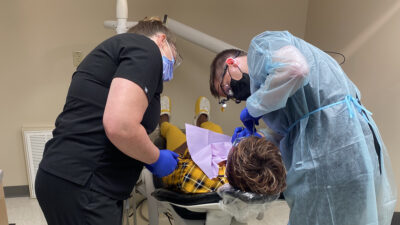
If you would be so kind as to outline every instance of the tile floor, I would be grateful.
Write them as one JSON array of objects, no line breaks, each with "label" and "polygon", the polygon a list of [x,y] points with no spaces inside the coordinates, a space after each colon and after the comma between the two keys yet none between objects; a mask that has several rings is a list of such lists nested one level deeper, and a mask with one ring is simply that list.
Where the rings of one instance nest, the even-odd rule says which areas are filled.
[{"label": "tile floor", "polygon": [[[18,198],[6,198],[6,203],[9,221],[9,223],[14,223],[17,225],[45,225],[47,224],[36,199],[32,199],[27,197],[22,197]],[[284,201],[276,201],[268,208],[266,212],[263,220],[259,221],[255,219],[248,222],[249,225],[286,225],[288,221],[288,217],[289,209],[287,205]],[[146,225],[149,223],[145,220],[147,215],[147,201],[145,201],[142,207],[138,207],[141,211],[144,219],[140,216],[137,217],[137,225]],[[170,224],[166,216],[160,215],[160,225],[168,225]],[[130,218],[129,224],[133,225],[133,220],[134,219]],[[138,215],[140,214],[138,211]]]}]

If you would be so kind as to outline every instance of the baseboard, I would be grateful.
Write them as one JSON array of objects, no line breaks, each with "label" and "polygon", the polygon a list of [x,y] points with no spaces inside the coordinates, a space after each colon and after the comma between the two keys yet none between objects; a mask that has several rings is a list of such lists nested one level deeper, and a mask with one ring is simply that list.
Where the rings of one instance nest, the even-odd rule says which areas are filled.
[{"label": "baseboard", "polygon": [[391,225],[400,225],[400,212],[394,212],[394,213]]},{"label": "baseboard", "polygon": [[4,189],[5,198],[22,197],[28,197],[30,196],[29,187],[28,185],[22,185],[20,186],[5,186]]}]

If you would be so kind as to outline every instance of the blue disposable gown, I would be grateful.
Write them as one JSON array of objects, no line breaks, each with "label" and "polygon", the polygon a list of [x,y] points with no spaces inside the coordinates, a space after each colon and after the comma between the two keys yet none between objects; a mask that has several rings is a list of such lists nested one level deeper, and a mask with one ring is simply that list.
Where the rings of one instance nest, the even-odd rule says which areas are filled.
[{"label": "blue disposable gown", "polygon": [[[368,225],[374,224],[389,225],[394,211],[397,195],[389,158],[378,130],[368,111],[359,104],[357,98],[362,99],[359,91],[333,58],[317,48],[285,31],[286,32],[264,32],[253,38],[248,51],[248,63],[252,94],[247,100],[247,107],[250,114],[255,117],[262,116],[265,123],[282,138],[278,141],[287,172],[287,188],[283,194],[290,208],[289,224],[294,225]],[[375,134],[381,151],[377,153],[374,143],[374,138],[371,128]]]}]

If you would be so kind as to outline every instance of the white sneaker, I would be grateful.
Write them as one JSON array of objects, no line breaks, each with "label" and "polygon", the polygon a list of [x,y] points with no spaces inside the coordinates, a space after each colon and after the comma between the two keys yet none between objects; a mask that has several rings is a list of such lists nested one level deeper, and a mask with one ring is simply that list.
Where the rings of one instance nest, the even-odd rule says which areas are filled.
[{"label": "white sneaker", "polygon": [[209,120],[210,117],[210,104],[209,100],[205,97],[204,96],[200,96],[197,100],[195,106],[195,111],[194,124],[196,124],[198,117],[202,114],[208,115],[207,116]]},{"label": "white sneaker", "polygon": [[170,108],[171,108],[170,98],[167,96],[161,96],[160,105],[161,103],[161,111],[160,115],[162,115],[166,114],[170,116],[170,112],[171,112]]}]

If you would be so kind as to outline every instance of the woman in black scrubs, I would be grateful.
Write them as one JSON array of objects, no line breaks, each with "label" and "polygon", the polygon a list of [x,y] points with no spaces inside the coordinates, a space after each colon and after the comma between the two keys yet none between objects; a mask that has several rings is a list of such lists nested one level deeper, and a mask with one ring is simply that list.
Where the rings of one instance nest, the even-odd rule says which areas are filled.
[{"label": "woman in black scrubs", "polygon": [[52,138],[46,145],[43,157],[37,174],[35,187],[37,198],[49,225],[76,225],[83,224],[120,225],[122,218],[122,201],[128,198],[144,165],[158,177],[169,175],[175,168],[178,160],[176,154],[168,150],[160,150],[153,144],[148,136],[157,126],[160,113],[160,94],[163,88],[163,82],[172,79],[173,68],[177,63],[179,56],[176,50],[174,37],[158,18],[150,18],[141,21],[126,33],[113,36],[100,44],[83,60],[73,75],[63,110],[56,120]]}]

